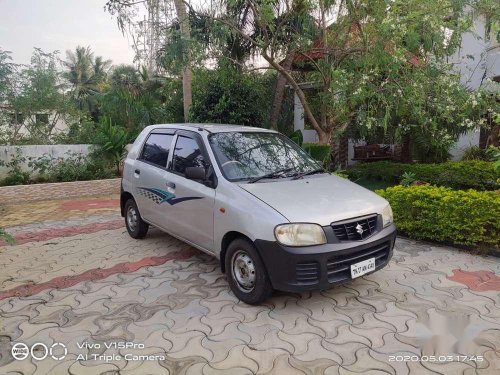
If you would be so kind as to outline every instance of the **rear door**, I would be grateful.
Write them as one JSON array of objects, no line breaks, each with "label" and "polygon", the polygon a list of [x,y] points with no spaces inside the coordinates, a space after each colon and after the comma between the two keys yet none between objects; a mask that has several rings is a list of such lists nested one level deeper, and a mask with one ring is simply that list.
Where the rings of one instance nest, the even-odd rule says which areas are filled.
[{"label": "rear door", "polygon": [[178,131],[176,136],[175,143],[167,170],[167,183],[173,191],[175,196],[169,201],[168,230],[174,234],[207,250],[213,251],[214,245],[213,234],[214,218],[215,188],[207,186],[201,181],[187,179],[184,174],[187,167],[204,167],[207,171],[210,166],[210,160],[201,137],[198,133],[187,131]]},{"label": "rear door", "polygon": [[174,131],[154,130],[149,135],[145,142],[134,171],[135,187],[135,195],[141,216],[149,223],[162,227],[165,223],[160,220],[163,215],[158,215],[158,210],[167,215],[169,205],[164,203],[173,195],[166,185],[167,172],[166,168],[172,146],[174,135]]}]

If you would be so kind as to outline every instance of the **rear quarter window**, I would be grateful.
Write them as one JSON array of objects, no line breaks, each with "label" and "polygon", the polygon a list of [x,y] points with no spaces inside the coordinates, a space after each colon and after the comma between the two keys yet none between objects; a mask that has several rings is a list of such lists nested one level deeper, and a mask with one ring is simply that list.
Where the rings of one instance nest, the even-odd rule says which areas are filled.
[{"label": "rear quarter window", "polygon": [[168,158],[173,135],[169,134],[150,134],[145,143],[140,157],[139,159],[146,162],[165,168],[167,163]]}]

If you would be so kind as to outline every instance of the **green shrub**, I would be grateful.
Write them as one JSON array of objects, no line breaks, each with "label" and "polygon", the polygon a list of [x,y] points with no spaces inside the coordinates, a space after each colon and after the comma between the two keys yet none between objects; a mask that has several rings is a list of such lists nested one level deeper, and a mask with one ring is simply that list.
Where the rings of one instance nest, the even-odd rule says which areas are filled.
[{"label": "green shrub", "polygon": [[395,223],[400,232],[412,238],[447,242],[460,245],[487,246],[500,247],[500,191],[453,190],[449,188],[425,185],[408,187],[398,186],[376,191],[391,203],[394,214]]},{"label": "green shrub", "polygon": [[20,148],[18,146],[15,153],[10,155],[10,161],[6,162],[0,161],[0,166],[5,167],[9,169],[7,177],[6,177],[1,181],[1,185],[7,186],[29,184],[31,179],[30,174],[22,169],[22,164],[26,162],[27,158],[23,156]]},{"label": "green shrub", "polygon": [[298,145],[301,146],[303,145],[303,135],[301,131],[302,130],[295,130],[290,136],[289,138]]},{"label": "green shrub", "polygon": [[347,179],[348,179],[348,176],[343,172],[345,171],[340,170],[338,171],[336,171],[331,174]]},{"label": "green shrub", "polygon": [[404,172],[401,177],[401,179],[400,184],[404,186],[409,186],[416,181],[416,177],[415,173],[411,172]]},{"label": "green shrub", "polygon": [[0,226],[0,241],[2,240],[9,244],[14,244],[15,242],[14,238],[2,228]]},{"label": "green shrub", "polygon": [[379,180],[391,183],[398,183],[406,168],[408,168],[409,164],[396,163],[388,161],[381,161],[377,162],[358,163],[346,170],[345,172],[351,180],[355,181],[360,179],[373,180]]},{"label": "green shrub", "polygon": [[[116,167],[116,160],[112,158],[108,158],[103,153],[101,149],[97,149],[87,156],[77,153],[68,152],[64,158],[56,158],[47,154],[35,159],[22,156],[20,149],[16,149],[16,154],[11,154],[11,159],[8,163],[0,161],[0,165],[9,168],[7,177],[0,181],[0,185],[7,186],[35,183],[81,181],[112,178],[117,176],[117,172],[112,168]],[[31,172],[24,171],[21,167],[27,161]],[[34,179],[32,175],[38,175]]]},{"label": "green shrub", "polygon": [[[492,153],[492,160],[494,163],[494,168],[498,175],[500,175],[500,150],[499,148],[495,148],[497,149]],[[498,183],[498,178],[497,181]]]},{"label": "green shrub", "polygon": [[58,182],[81,181],[117,177],[112,173],[106,172],[105,166],[101,163],[90,162],[85,160],[82,158],[75,158],[71,159],[62,160],[55,165],[50,172],[49,181],[54,182]]},{"label": "green shrub", "polygon": [[410,165],[409,171],[415,173],[417,179],[425,181],[438,186],[443,186],[458,189],[494,190],[500,188],[497,179],[499,174],[495,171],[494,164],[495,163],[477,160],[472,161],[450,162],[439,164],[416,164]]},{"label": "green shrub", "polygon": [[500,152],[500,147],[489,146],[488,148],[481,148],[477,146],[472,146],[465,149],[462,158],[463,161],[468,160],[474,160],[495,161],[495,155]]},{"label": "green shrub", "polygon": [[18,170],[17,170],[15,171],[10,171],[8,175],[2,180],[1,185],[5,186],[9,186],[20,185],[29,184],[31,181],[30,173]]},{"label": "green shrub", "polygon": [[472,146],[465,149],[462,156],[462,161],[469,160],[487,160],[487,157],[486,150],[477,146]]},{"label": "green shrub", "polygon": [[321,162],[326,165],[327,164],[330,157],[330,147],[329,145],[325,145],[310,143],[303,143],[302,147],[310,156],[316,160]]},{"label": "green shrub", "polygon": [[123,160],[127,155],[126,149],[129,139],[129,135],[124,128],[116,125],[113,125],[111,119],[104,118],[97,134],[97,143],[99,144],[99,148],[94,152],[97,158],[101,158],[102,157],[111,161],[114,165],[116,169],[116,175],[120,176],[120,168]]},{"label": "green shrub", "polygon": [[36,182],[58,182],[81,181],[116,177],[111,164],[104,159],[96,157],[92,154],[87,156],[77,153],[70,153],[64,158],[54,158],[46,155],[34,161],[30,162],[30,165],[39,175]]},{"label": "green shrub", "polygon": [[376,180],[380,180],[391,183],[397,184],[405,172],[413,173],[415,178],[429,183],[433,185],[442,186],[459,189],[494,190],[499,188],[499,184],[497,180],[499,176],[499,172],[495,170],[494,163],[478,160],[470,160],[472,161],[450,162],[438,164],[409,164],[395,163],[386,161],[367,163],[359,163],[345,171],[351,180],[355,181],[359,179]]},{"label": "green shrub", "polygon": [[220,67],[216,69],[194,69],[193,74],[193,101],[190,118],[192,121],[206,123],[236,124],[249,126],[266,127],[269,115],[269,104],[273,99],[275,76],[255,72],[242,74],[240,70],[228,67]]}]

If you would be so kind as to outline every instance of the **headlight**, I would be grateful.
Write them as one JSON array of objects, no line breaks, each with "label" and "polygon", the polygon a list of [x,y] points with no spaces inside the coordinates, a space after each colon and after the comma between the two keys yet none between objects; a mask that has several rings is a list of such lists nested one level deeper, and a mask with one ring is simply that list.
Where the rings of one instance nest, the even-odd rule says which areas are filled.
[{"label": "headlight", "polygon": [[383,227],[385,227],[389,225],[393,222],[393,214],[392,209],[390,205],[388,205],[383,209],[382,213],[383,225]]},{"label": "headlight", "polygon": [[317,224],[309,224],[299,223],[297,224],[284,224],[276,226],[274,231],[277,241],[286,246],[307,246],[323,244],[327,243],[325,234],[322,227]]}]

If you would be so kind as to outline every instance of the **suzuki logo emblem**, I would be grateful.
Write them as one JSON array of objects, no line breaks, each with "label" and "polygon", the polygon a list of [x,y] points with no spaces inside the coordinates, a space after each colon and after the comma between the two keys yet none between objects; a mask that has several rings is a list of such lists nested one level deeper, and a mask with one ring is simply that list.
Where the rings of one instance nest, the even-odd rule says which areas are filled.
[{"label": "suzuki logo emblem", "polygon": [[363,227],[359,224],[357,224],[357,226],[355,228],[358,234],[361,235],[362,235],[364,231]]}]

